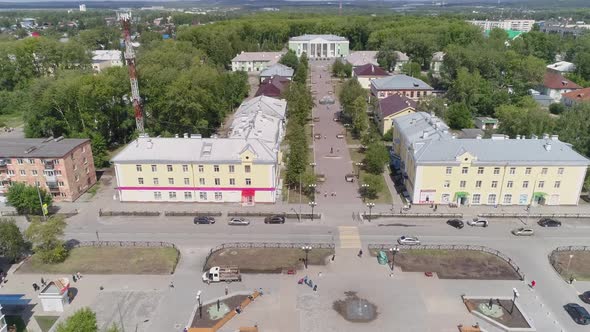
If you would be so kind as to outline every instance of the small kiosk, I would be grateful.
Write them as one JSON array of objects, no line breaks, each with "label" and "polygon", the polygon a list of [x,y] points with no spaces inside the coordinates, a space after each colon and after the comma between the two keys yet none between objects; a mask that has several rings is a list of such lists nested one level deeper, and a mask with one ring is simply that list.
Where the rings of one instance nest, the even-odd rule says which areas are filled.
[{"label": "small kiosk", "polygon": [[43,289],[39,295],[40,300],[44,311],[49,311],[64,312],[64,305],[69,303],[68,291],[70,286],[68,278],[59,278],[59,279],[49,282]]}]

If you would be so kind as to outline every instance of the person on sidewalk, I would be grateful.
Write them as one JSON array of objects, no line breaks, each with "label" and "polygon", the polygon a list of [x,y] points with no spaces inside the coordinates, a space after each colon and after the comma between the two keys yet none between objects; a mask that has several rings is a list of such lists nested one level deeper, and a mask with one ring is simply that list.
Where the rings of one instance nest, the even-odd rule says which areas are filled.
[{"label": "person on sidewalk", "polygon": [[361,248],[358,253],[358,257],[361,258],[363,254],[363,252]]},{"label": "person on sidewalk", "polygon": [[532,289],[534,289],[536,285],[536,281],[534,280],[532,280],[530,285]]}]

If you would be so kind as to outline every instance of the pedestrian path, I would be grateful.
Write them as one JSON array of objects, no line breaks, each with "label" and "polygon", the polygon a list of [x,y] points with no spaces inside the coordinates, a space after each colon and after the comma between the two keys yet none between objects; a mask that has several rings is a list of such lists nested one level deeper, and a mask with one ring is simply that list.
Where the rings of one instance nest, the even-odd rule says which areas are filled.
[{"label": "pedestrian path", "polygon": [[362,245],[361,244],[360,236],[358,231],[358,227],[354,226],[339,226],[338,228],[339,232],[340,248],[347,249],[358,248],[360,249]]}]

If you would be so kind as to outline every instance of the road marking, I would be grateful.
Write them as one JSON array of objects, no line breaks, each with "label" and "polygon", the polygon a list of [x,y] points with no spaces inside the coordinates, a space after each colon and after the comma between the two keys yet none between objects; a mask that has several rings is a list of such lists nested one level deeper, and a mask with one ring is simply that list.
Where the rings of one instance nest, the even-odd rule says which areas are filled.
[{"label": "road marking", "polygon": [[360,236],[358,231],[358,227],[354,226],[339,226],[338,228],[339,232],[340,248],[361,248]]}]

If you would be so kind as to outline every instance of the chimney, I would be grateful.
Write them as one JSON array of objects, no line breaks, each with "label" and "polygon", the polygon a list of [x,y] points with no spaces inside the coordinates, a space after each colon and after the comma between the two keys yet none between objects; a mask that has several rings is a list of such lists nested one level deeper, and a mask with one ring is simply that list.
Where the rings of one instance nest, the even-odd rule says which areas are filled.
[{"label": "chimney", "polygon": [[175,134],[175,138],[179,138],[179,135],[177,134]]},{"label": "chimney", "polygon": [[535,140],[538,139],[538,136],[534,134],[532,134],[531,137],[531,139]]},{"label": "chimney", "polygon": [[544,145],[545,150],[547,151],[551,151],[551,144],[552,143],[548,142]]},{"label": "chimney", "polygon": [[371,65],[371,70],[373,74],[375,72],[374,67],[375,66]]},{"label": "chimney", "polygon": [[556,141],[558,140],[558,135],[551,135],[551,140]]},{"label": "chimney", "polygon": [[183,136],[185,138],[189,138],[188,133],[184,133]]},{"label": "chimney", "polygon": [[545,133],[544,133],[542,137],[542,138],[546,140],[549,139],[549,135]]},{"label": "chimney", "polygon": [[476,139],[478,139],[478,140],[482,139],[482,135],[478,134],[476,135]]},{"label": "chimney", "polygon": [[516,140],[520,140],[521,139],[521,135],[516,135]]}]

